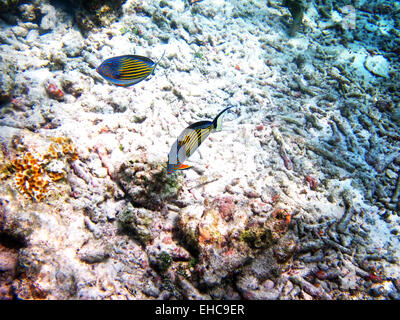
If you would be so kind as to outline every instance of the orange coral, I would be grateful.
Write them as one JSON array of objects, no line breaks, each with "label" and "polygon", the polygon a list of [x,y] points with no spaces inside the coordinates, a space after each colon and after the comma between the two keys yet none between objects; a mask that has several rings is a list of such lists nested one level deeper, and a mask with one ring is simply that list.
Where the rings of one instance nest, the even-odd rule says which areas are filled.
[{"label": "orange coral", "polygon": [[62,156],[63,155],[67,157],[72,161],[74,161],[78,159],[78,154],[76,148],[72,143],[71,139],[66,137],[59,137],[55,138],[51,138],[51,140],[55,142],[50,145],[49,149],[49,153],[51,158],[58,158]]},{"label": "orange coral", "polygon": [[48,191],[49,180],[46,176],[44,171],[39,163],[43,160],[34,157],[31,152],[26,152],[23,156],[16,159],[12,161],[12,165],[17,172],[14,178],[18,190],[22,193],[28,194],[30,196],[35,200],[40,201],[44,198],[44,194]]},{"label": "orange coral", "polygon": [[63,179],[65,175],[64,173],[58,172],[48,172],[48,174],[51,178],[53,181],[57,181]]},{"label": "orange coral", "polygon": [[49,183],[52,181],[59,181],[65,177],[65,173],[62,168],[52,169],[50,165],[57,159],[65,158],[72,161],[77,160],[78,156],[75,146],[72,144],[71,139],[64,137],[59,137],[57,138],[49,138],[55,143],[51,143],[47,153],[43,155],[37,154],[35,156],[30,152],[26,152],[11,162],[13,168],[16,173],[14,178],[18,191],[29,196],[38,201],[42,201],[48,191]]}]

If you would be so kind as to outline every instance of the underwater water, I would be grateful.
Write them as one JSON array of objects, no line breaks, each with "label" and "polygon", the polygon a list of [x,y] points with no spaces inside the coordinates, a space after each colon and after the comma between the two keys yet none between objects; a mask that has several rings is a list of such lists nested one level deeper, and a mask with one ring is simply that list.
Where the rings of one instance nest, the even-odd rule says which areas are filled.
[{"label": "underwater water", "polygon": [[400,299],[400,95],[399,91],[400,39],[400,5],[399,1],[191,0],[62,0],[0,1],[0,299],[144,299],[309,300]]}]

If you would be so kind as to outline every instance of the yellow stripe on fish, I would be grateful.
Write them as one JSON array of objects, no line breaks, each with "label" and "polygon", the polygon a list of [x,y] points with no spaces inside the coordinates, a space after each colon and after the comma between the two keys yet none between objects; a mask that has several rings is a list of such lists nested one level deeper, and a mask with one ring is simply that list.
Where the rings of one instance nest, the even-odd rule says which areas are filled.
[{"label": "yellow stripe on fish", "polygon": [[[147,78],[151,74],[153,73],[158,63],[154,63],[154,61],[146,57],[135,55],[127,55],[123,56],[119,56],[107,59],[100,66],[96,68],[97,72],[104,78],[110,82],[116,85],[123,86],[130,86],[135,84]],[[164,56],[165,51],[163,55],[160,59]]]},{"label": "yellow stripe on fish", "polygon": [[[190,156],[193,148],[193,147],[198,146],[201,144],[212,130],[212,124],[208,127],[203,129],[198,129],[192,132],[190,140],[188,142],[185,147],[187,156]],[[193,152],[197,149],[196,147],[193,151]],[[204,135],[204,140],[203,138]]]}]

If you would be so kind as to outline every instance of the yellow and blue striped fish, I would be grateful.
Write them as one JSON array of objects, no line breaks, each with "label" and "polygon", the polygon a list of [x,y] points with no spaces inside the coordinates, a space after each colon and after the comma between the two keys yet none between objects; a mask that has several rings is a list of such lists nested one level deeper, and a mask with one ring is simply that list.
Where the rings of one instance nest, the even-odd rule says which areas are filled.
[{"label": "yellow and blue striped fish", "polygon": [[223,110],[215,117],[213,121],[202,121],[192,124],[183,131],[173,145],[170,152],[168,155],[167,174],[171,174],[177,170],[183,170],[188,169],[191,167],[182,163],[193,154],[204,140],[205,140],[212,131],[221,131],[222,125],[222,119],[221,115],[226,111],[233,107],[228,107]]},{"label": "yellow and blue striped fish", "polygon": [[[96,71],[104,78],[108,81],[116,85],[123,86],[130,86],[138,83],[146,78],[151,74],[153,74],[156,67],[159,61],[156,63],[149,58],[137,55],[124,55],[110,58],[102,62],[100,66],[96,68]],[[160,59],[161,60],[164,54]]]}]

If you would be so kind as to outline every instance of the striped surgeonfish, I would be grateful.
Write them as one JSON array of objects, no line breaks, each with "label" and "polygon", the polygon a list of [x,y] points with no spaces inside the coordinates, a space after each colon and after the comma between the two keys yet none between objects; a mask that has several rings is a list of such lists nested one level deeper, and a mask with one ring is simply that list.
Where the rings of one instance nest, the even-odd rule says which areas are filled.
[{"label": "striped surgeonfish", "polygon": [[226,111],[233,107],[227,107],[218,114],[213,121],[200,121],[192,124],[183,131],[173,145],[170,152],[168,156],[167,173],[170,174],[177,170],[183,170],[191,167],[182,163],[193,154],[200,145],[208,136],[212,131],[221,131],[222,123],[222,114]]},{"label": "striped surgeonfish", "polygon": [[96,71],[104,78],[108,81],[116,85],[123,86],[130,86],[138,83],[146,78],[151,74],[153,74],[156,67],[158,63],[162,58],[164,56],[165,52],[164,53],[160,60],[156,63],[149,58],[137,55],[126,55],[114,57],[108,59],[102,62],[100,66],[96,68]]}]

